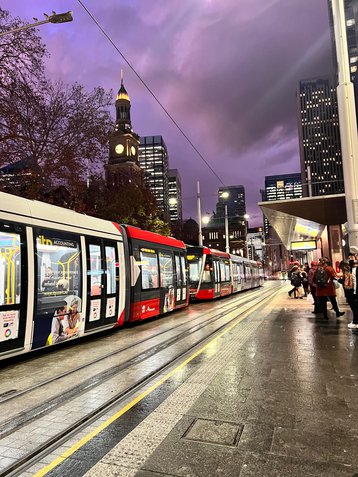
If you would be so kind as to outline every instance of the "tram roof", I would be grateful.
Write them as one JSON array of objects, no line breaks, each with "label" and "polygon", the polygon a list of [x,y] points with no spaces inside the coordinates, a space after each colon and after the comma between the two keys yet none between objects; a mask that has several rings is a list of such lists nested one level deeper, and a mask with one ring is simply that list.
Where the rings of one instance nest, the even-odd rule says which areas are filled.
[{"label": "tram roof", "polygon": [[168,237],[141,229],[133,226],[125,225],[124,226],[129,237],[144,241],[173,247],[178,248],[185,250],[186,246],[183,242],[172,237]]},{"label": "tram roof", "polygon": [[322,196],[283,200],[259,202],[258,204],[286,248],[290,249],[291,242],[309,240],[314,240],[319,239],[324,230],[327,225],[333,225],[344,224],[347,220],[346,215],[345,194],[335,194]]},{"label": "tram roof", "polygon": [[43,202],[27,199],[2,192],[0,192],[0,212],[9,215],[9,220],[18,220],[21,216],[21,222],[30,224],[37,223],[44,221],[47,223],[40,225],[51,227],[60,225],[77,227],[83,229],[120,235],[121,231],[110,221],[105,220],[79,213],[69,209],[64,208]]}]

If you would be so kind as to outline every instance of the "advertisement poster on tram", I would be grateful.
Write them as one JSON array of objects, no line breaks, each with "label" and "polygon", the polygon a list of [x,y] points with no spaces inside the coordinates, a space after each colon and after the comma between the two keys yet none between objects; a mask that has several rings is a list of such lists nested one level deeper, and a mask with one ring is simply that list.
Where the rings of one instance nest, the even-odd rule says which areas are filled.
[{"label": "advertisement poster on tram", "polygon": [[101,304],[101,300],[99,299],[94,299],[96,300],[91,300],[90,306],[90,310],[89,321],[91,322],[96,321],[100,319]]},{"label": "advertisement poster on tram", "polygon": [[37,290],[35,307],[34,326],[33,348],[52,345],[77,337],[84,330],[84,319],[81,313],[82,301],[80,295],[81,267],[79,239],[76,235],[39,228],[35,230],[36,238],[36,246]]},{"label": "advertisement poster on tram", "polygon": [[16,339],[18,337],[19,315],[19,310],[14,310],[12,311],[8,311],[0,312],[0,325],[1,329],[0,338],[0,342],[5,341],[12,339]]}]

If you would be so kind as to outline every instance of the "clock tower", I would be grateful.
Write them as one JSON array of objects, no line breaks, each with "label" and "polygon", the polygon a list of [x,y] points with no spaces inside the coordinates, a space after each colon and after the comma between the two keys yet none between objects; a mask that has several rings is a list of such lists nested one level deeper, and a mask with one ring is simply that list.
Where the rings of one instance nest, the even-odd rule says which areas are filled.
[{"label": "clock tower", "polygon": [[115,104],[116,110],[116,118],[115,127],[109,138],[109,159],[107,167],[107,183],[114,185],[119,184],[125,180],[131,179],[131,177],[140,175],[141,171],[138,160],[138,149],[140,142],[139,136],[133,131],[130,116],[130,110],[131,106],[129,96],[124,86],[123,79],[123,73],[121,70],[121,85],[117,95]]}]

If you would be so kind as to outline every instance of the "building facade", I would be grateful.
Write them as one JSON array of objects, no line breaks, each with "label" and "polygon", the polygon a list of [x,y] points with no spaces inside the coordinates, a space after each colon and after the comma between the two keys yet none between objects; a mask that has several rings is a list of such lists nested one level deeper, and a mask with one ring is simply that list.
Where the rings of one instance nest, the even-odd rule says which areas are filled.
[{"label": "building facade", "polygon": [[[293,173],[289,174],[283,174],[279,175],[265,176],[265,188],[262,192],[262,201],[272,201],[289,199],[300,198],[303,196],[302,182],[300,173]],[[264,234],[266,239],[270,237],[270,225],[266,217],[264,217]]]},{"label": "building facade", "polygon": [[168,151],[162,136],[146,136],[140,138],[139,153],[138,157],[140,166],[144,173],[145,181],[156,199],[158,208],[163,214],[169,218],[169,204],[168,161]]},{"label": "building facade", "polygon": [[[346,27],[347,40],[348,54],[348,58],[351,76],[351,81],[354,83],[357,77],[358,63],[358,4],[356,0],[344,0],[344,4]],[[337,63],[334,28],[332,9],[332,0],[328,0],[330,24],[332,51],[333,61],[337,76],[338,76],[337,67]]]},{"label": "building facade", "polygon": [[337,96],[335,87],[332,79],[327,77],[304,80],[299,82],[297,94],[298,125],[303,196],[316,196],[340,193],[344,192],[343,170],[339,126]]},{"label": "building facade", "polygon": [[[289,174],[274,175],[265,177],[265,188],[262,192],[262,201],[272,201],[302,198],[303,192],[302,182],[300,173],[293,173]],[[288,252],[281,242],[278,236],[272,227],[266,217],[264,217],[264,236],[265,242],[262,246],[262,259],[268,274],[273,275],[279,271],[286,270],[288,265]]]},{"label": "building facade", "polygon": [[227,205],[228,217],[236,217],[240,216],[243,217],[246,213],[245,189],[243,185],[233,185],[235,186],[220,187],[218,193],[218,202],[216,206],[216,215],[219,217],[224,217],[225,213],[225,205]]},{"label": "building facade", "polygon": [[249,228],[247,234],[247,250],[249,259],[264,262],[264,247],[265,241],[263,227],[258,227],[256,228]]},{"label": "building facade", "polygon": [[237,254],[243,256],[247,256],[247,246],[246,241],[247,227],[245,193],[244,185],[235,185],[234,186],[220,187],[218,191],[218,201],[216,207],[216,212],[210,219],[209,223],[203,229],[203,244],[216,249],[226,251],[225,214],[225,206],[227,206],[227,213],[229,237],[229,245],[230,253]]},{"label": "building facade", "polygon": [[180,175],[177,169],[169,169],[168,174],[168,183],[169,205],[170,219],[171,223],[182,222],[182,201],[181,180]]}]

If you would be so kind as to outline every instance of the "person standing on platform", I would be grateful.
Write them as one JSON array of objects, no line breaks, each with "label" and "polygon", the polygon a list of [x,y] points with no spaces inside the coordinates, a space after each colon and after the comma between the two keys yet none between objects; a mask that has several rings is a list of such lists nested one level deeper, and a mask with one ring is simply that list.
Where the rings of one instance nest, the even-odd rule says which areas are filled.
[{"label": "person standing on platform", "polygon": [[330,264],[329,258],[322,258],[315,274],[313,280],[316,285],[316,293],[323,317],[326,320],[328,320],[327,303],[327,299],[329,298],[331,302],[337,318],[342,316],[346,313],[340,311],[336,300],[336,289],[332,281],[337,278],[336,272]]},{"label": "person standing on platform", "polygon": [[299,264],[298,262],[294,262],[294,265],[291,271],[291,284],[293,287],[288,293],[289,296],[291,296],[293,292],[295,298],[304,298],[300,296],[299,289],[302,285],[302,278],[300,273]]},{"label": "person standing on platform", "polygon": [[309,292],[308,274],[309,270],[308,263],[307,266],[306,265],[302,267],[301,272],[302,281],[302,285],[304,292],[304,297],[307,297],[307,295]]},{"label": "person standing on platform", "polygon": [[357,295],[358,277],[357,275],[358,271],[358,267],[355,262],[351,270],[351,264],[348,262],[342,262],[342,277],[339,281],[343,286],[346,299],[352,311],[353,318],[352,322],[348,324],[348,328],[353,329],[358,329],[358,293]]},{"label": "person standing on platform", "polygon": [[314,309],[312,313],[321,313],[320,308],[318,300],[316,294],[316,285],[314,281],[314,277],[318,267],[318,262],[316,261],[312,261],[311,263],[311,267],[308,273],[308,279],[309,289],[312,295],[314,303]]}]

